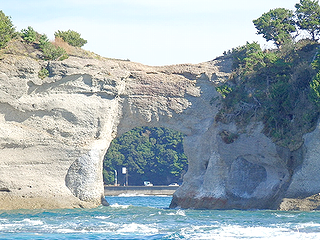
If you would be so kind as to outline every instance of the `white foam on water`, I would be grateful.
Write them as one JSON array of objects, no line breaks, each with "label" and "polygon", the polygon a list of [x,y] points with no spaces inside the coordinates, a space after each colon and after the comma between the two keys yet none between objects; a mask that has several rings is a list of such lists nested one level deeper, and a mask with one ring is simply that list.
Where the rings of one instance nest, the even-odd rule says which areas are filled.
[{"label": "white foam on water", "polygon": [[116,224],[111,222],[100,222],[99,226],[79,226],[76,224],[72,224],[69,226],[64,226],[57,229],[52,227],[51,232],[55,232],[65,234],[74,233],[78,234],[79,233],[107,233],[116,232],[121,226],[120,224]]},{"label": "white foam on water", "polygon": [[104,220],[107,219],[108,219],[112,216],[97,216],[93,218]]},{"label": "white foam on water", "polygon": [[44,222],[40,220],[34,220],[27,218],[19,221],[15,221],[9,222],[7,221],[0,224],[0,230],[5,230],[10,231],[11,229],[13,230],[22,229],[26,227],[35,226],[43,226],[44,224]]},{"label": "white foam on water", "polygon": [[171,216],[175,215],[186,216],[185,211],[183,210],[179,209],[175,212],[173,212],[166,214],[169,215],[173,215]]},{"label": "white foam on water", "polygon": [[110,230],[96,230],[80,229],[64,228],[60,228],[55,230],[57,231],[55,232],[64,234],[77,233],[99,233],[110,232]]},{"label": "white foam on water", "polygon": [[160,215],[163,213],[160,211],[157,212],[159,213],[155,213],[149,214],[149,216],[153,216]]},{"label": "white foam on water", "polygon": [[278,213],[274,213],[273,215],[279,218],[296,218],[297,216],[298,215],[290,214]]},{"label": "white foam on water", "polygon": [[296,226],[299,228],[304,228],[313,227],[317,227],[319,230],[320,232],[320,223],[309,222],[307,223],[301,223]]},{"label": "white foam on water", "polygon": [[65,233],[63,234],[70,233],[78,233],[81,231],[73,229],[61,228],[62,229],[57,229],[56,232],[59,233]]},{"label": "white foam on water", "polygon": [[43,225],[44,224],[43,221],[39,220],[33,220],[26,218],[28,219],[24,219],[20,222],[23,224],[28,223],[26,224],[33,225]]},{"label": "white foam on water", "polygon": [[117,203],[110,205],[110,207],[115,208],[116,208],[126,209],[131,206],[129,205],[120,205]]},{"label": "white foam on water", "polygon": [[223,235],[223,237],[227,238],[227,237],[231,238],[238,237],[236,238],[243,237],[247,237],[252,239],[256,238],[260,238],[260,239],[272,237],[272,238],[276,237],[275,233],[285,233],[289,230],[285,228],[278,228],[258,227],[252,227],[232,226],[225,226],[227,227],[223,227],[218,230],[219,234],[219,235]]},{"label": "white foam on water", "polygon": [[157,228],[150,225],[139,224],[135,223],[129,223],[131,224],[126,224],[122,225],[122,228],[118,229],[117,232],[120,233],[132,233],[149,234],[154,234],[159,232],[159,230]]},{"label": "white foam on water", "polygon": [[258,240],[264,239],[283,240],[320,239],[320,233],[310,232],[312,233],[300,232],[292,229],[280,227],[246,227],[234,225],[226,226],[220,226],[214,225],[212,226],[202,226],[194,227],[194,226],[181,229],[182,236],[188,239],[207,239],[224,240],[247,239],[253,239]]}]

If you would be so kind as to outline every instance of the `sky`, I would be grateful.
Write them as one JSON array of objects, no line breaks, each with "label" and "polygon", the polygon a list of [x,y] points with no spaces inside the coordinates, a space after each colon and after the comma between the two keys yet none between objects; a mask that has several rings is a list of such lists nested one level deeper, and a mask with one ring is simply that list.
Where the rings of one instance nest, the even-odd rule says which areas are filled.
[{"label": "sky", "polygon": [[224,51],[243,45],[247,42],[258,41],[262,47],[271,47],[261,36],[257,35],[252,20],[259,18],[262,14],[272,9],[281,7],[294,10],[294,6],[300,0],[169,0],[0,0],[0,8],[6,15],[10,17],[17,31],[31,26],[38,32],[46,35],[53,40],[55,32],[59,30],[65,31],[70,29],[80,33],[82,37],[89,42],[82,48],[96,53],[104,57],[128,60],[154,66],[187,63],[198,63],[208,61],[222,55]]}]

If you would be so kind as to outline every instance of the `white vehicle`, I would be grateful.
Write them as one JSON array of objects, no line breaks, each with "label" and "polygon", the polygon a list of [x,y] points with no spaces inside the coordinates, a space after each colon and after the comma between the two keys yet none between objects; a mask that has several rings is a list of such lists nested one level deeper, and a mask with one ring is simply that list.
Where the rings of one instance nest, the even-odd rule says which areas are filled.
[{"label": "white vehicle", "polygon": [[144,181],[144,186],[153,186],[153,184],[152,183],[148,181]]}]

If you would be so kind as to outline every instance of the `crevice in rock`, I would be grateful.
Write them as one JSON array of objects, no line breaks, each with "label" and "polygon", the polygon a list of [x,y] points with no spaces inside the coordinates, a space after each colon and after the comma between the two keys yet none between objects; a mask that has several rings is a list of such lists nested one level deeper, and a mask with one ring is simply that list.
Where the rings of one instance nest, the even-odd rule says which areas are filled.
[{"label": "crevice in rock", "polygon": [[180,73],[176,72],[171,73],[174,74],[180,75],[188,79],[189,80],[196,80],[198,75],[199,74],[195,74],[188,72],[182,72]]},{"label": "crevice in rock", "polygon": [[204,162],[205,170],[207,170],[209,162],[209,160],[206,160],[205,164]]},{"label": "crevice in rock", "polygon": [[0,192],[11,192],[11,190],[7,188],[0,188]]}]

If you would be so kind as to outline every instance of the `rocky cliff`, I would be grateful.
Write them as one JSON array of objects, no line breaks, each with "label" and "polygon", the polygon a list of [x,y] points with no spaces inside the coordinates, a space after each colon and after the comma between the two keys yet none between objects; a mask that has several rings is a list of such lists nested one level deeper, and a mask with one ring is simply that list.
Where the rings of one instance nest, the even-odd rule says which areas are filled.
[{"label": "rocky cliff", "polygon": [[[4,54],[0,63],[0,209],[94,207],[101,204],[103,195],[102,168],[103,157],[112,139],[137,126],[161,126],[180,131],[185,134],[184,147],[190,165],[182,186],[174,194],[171,207],[225,209],[278,208],[284,197],[294,198],[307,196],[320,192],[320,178],[318,174],[320,167],[317,161],[319,155],[320,133],[319,128],[305,136],[305,143],[301,148],[293,152],[288,149],[278,147],[262,133],[262,123],[249,123],[245,132],[239,133],[236,124],[223,124],[215,121],[215,117],[219,110],[221,97],[215,88],[219,83],[227,80],[231,71],[231,59],[226,57],[195,65],[188,64],[159,67],[152,67],[127,61],[71,57],[63,61],[44,61],[22,55]],[[42,79],[38,76],[41,69],[47,69],[50,75]]]}]

